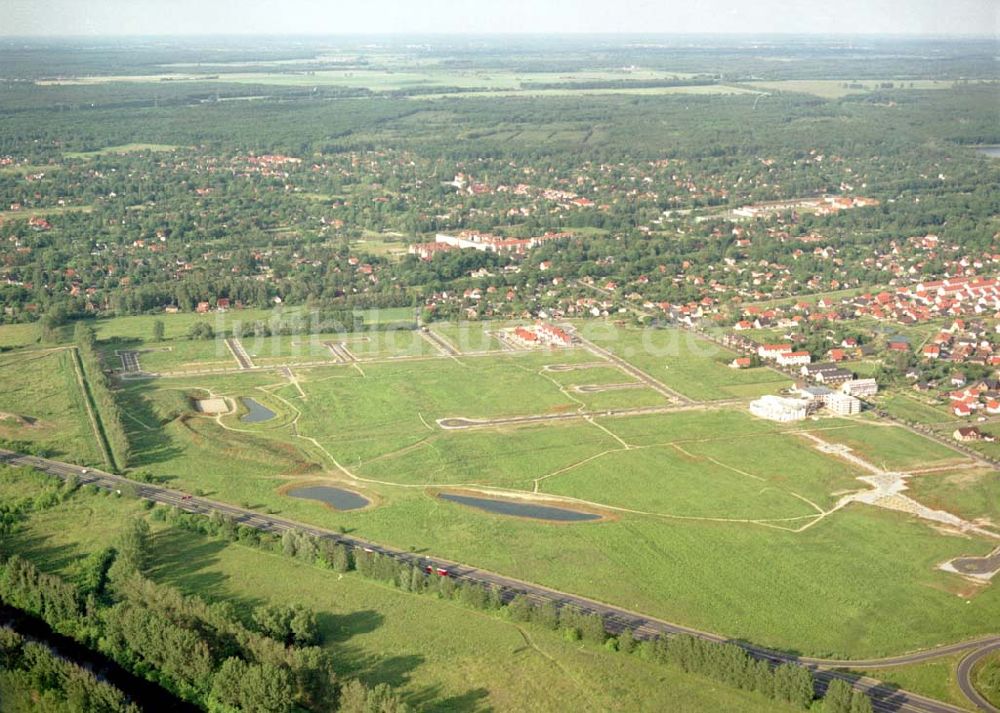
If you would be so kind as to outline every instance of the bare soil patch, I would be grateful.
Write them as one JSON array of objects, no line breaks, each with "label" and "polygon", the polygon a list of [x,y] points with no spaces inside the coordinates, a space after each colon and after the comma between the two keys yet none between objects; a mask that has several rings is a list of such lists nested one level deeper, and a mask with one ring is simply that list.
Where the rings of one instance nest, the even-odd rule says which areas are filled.
[{"label": "bare soil patch", "polygon": [[211,415],[226,414],[231,412],[231,407],[227,400],[223,398],[210,398],[208,399],[202,399],[193,401],[195,408],[198,412]]}]

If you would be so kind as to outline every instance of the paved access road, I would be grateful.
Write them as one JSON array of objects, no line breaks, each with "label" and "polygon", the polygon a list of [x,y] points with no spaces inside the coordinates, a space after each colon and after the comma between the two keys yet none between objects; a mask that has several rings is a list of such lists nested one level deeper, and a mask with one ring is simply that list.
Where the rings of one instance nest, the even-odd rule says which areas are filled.
[{"label": "paved access road", "polygon": [[[202,514],[217,512],[230,516],[238,523],[268,532],[280,533],[290,529],[297,529],[318,537],[331,538],[350,547],[375,552],[404,561],[446,570],[453,578],[470,580],[499,588],[507,601],[519,594],[538,602],[553,602],[560,606],[568,605],[603,616],[608,631],[618,634],[627,628],[633,630],[638,638],[676,634],[687,634],[717,642],[727,642],[726,637],[668,622],[583,597],[555,590],[440,558],[420,556],[272,515],[264,514],[154,485],[139,482],[101,471],[0,449],[0,463],[34,468],[61,478],[76,475],[82,484],[92,484],[115,492],[127,487],[141,498],[173,506],[188,512]],[[804,658],[739,642],[753,656],[776,663],[792,662],[812,669],[821,692],[833,678],[845,679],[871,697],[874,709],[880,713],[899,711],[907,713],[964,713],[965,709],[887,686],[879,681],[834,670],[838,668],[858,669],[897,666],[924,661],[966,650],[975,652],[963,660],[958,672],[960,687],[984,711],[996,711],[973,689],[969,675],[972,667],[986,652],[1000,647],[1000,634],[975,640],[885,659],[858,661],[843,661]]]},{"label": "paved access road", "polygon": [[1000,651],[1000,640],[975,650],[960,661],[957,671],[958,684],[964,695],[981,710],[993,713],[1000,713],[1000,709],[992,705],[972,684],[971,672],[977,663],[992,652]]},{"label": "paved access road", "polygon": [[239,339],[235,337],[230,337],[225,339],[225,343],[238,363],[241,370],[254,369],[255,366]]},{"label": "paved access road", "polygon": [[[546,414],[541,414],[480,419],[461,417],[448,417],[437,420],[438,425],[445,430],[455,430],[477,428],[492,428],[510,425],[526,425],[568,420],[607,417],[619,417],[674,413],[696,410],[706,410],[744,404],[746,399],[730,399],[702,403],[690,402],[678,405],[633,407],[588,411],[583,410]],[[631,383],[626,386],[632,387]]]}]

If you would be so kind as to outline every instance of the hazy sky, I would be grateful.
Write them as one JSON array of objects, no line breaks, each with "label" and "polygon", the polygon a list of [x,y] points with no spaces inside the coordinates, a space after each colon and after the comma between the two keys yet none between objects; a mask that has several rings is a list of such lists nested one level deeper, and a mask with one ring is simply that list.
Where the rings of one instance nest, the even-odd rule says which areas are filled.
[{"label": "hazy sky", "polygon": [[0,35],[273,34],[494,33],[532,32],[551,33],[637,32],[642,33],[842,33],[915,34],[1000,36],[1000,2],[996,0],[0,0]]}]

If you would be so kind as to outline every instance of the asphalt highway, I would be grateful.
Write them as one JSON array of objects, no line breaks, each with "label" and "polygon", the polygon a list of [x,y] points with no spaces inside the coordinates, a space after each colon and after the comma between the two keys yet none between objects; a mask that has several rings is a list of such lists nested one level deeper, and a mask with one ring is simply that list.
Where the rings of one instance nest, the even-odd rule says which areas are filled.
[{"label": "asphalt highway", "polygon": [[[447,570],[448,576],[497,587],[507,601],[520,594],[536,602],[553,602],[559,606],[570,606],[603,616],[608,631],[616,635],[628,627],[640,638],[684,633],[720,643],[730,641],[726,637],[654,618],[587,598],[555,590],[440,558],[413,554],[313,526],[149,484],[97,470],[0,449],[0,461],[9,465],[30,467],[61,478],[76,474],[81,484],[92,484],[114,492],[127,488],[141,498],[173,506],[187,512],[202,514],[217,512],[230,516],[238,523],[267,532],[280,533],[290,529],[296,529],[318,537],[331,538],[349,547],[375,552],[406,562]],[[875,712],[884,713],[899,711],[907,713],[962,713],[965,709],[889,686],[879,681],[838,669],[882,668],[917,663],[964,651],[970,651],[958,667],[958,681],[963,693],[983,711],[997,712],[972,686],[970,674],[974,664],[990,651],[1000,648],[1000,634],[884,659],[849,661],[805,658],[733,640],[756,658],[776,663],[795,663],[812,669],[821,693],[833,678],[841,678],[870,695]]]}]

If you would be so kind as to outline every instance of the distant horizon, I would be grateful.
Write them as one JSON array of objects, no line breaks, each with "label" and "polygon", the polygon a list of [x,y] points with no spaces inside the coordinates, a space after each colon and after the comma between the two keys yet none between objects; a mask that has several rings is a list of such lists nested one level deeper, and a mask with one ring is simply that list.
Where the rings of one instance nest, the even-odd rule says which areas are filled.
[{"label": "distant horizon", "polygon": [[336,33],[324,32],[296,32],[274,33],[247,32],[164,33],[52,34],[0,34],[0,40],[31,40],[44,39],[59,40],[82,39],[92,40],[111,39],[230,39],[238,38],[273,39],[298,39],[423,38],[548,38],[552,37],[613,39],[618,38],[680,38],[689,37],[712,38],[743,38],[748,39],[771,38],[848,39],[854,38],[875,39],[979,40],[1000,43],[1000,34],[972,34],[861,32],[834,32],[818,33],[795,31],[740,31],[718,32],[699,31],[677,32],[647,32],[633,31],[619,32],[569,31],[549,32],[545,31],[529,32],[414,32],[392,31],[387,32],[357,31]]},{"label": "distant horizon", "polygon": [[738,0],[702,0],[696,3],[644,0],[520,0],[465,2],[450,0],[371,0],[363,4],[336,5],[322,0],[286,0],[279,9],[265,0],[174,0],[167,4],[145,0],[6,0],[2,38],[59,37],[292,37],[371,36],[596,36],[600,35],[637,36],[734,35],[869,36],[1000,39],[1000,7],[992,0],[843,0],[834,5],[822,0],[756,0],[752,5]]}]

